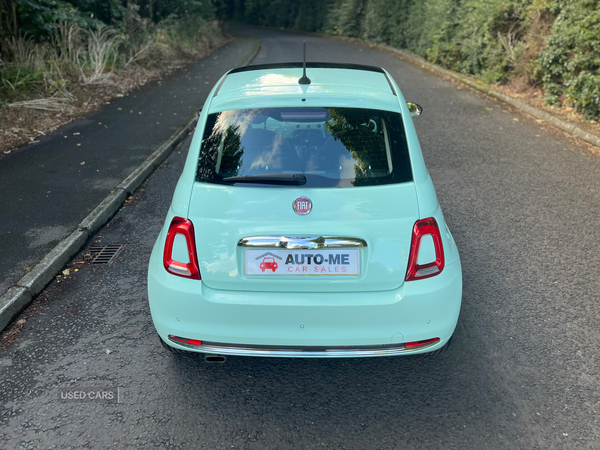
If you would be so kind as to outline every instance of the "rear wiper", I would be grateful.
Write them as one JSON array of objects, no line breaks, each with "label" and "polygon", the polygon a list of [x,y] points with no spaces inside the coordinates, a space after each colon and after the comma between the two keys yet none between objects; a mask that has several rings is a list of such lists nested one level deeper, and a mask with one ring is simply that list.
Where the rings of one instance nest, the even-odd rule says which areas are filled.
[{"label": "rear wiper", "polygon": [[228,177],[223,178],[222,182],[227,184],[240,183],[273,184],[271,185],[305,185],[307,180],[305,176],[301,174],[264,174],[262,175],[252,175]]}]

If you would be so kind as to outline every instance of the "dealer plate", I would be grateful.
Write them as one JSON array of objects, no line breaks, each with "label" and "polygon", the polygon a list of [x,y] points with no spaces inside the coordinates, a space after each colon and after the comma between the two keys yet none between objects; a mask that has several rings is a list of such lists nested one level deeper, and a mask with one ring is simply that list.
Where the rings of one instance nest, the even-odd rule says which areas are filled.
[{"label": "dealer plate", "polygon": [[354,276],[360,275],[360,250],[333,249],[311,250],[268,250],[246,250],[245,254],[244,275],[321,275]]}]

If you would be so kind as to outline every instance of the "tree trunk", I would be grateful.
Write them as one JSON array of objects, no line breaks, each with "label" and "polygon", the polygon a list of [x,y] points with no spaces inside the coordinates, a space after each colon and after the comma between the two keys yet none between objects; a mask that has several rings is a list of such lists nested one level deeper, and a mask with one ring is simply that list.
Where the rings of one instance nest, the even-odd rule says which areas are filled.
[{"label": "tree trunk", "polygon": [[18,29],[17,0],[0,0],[0,56],[10,60],[9,48],[6,41],[18,35]]},{"label": "tree trunk", "polygon": [[153,9],[154,4],[154,0],[148,0],[147,10],[148,12],[148,16],[151,22],[152,21],[153,21],[154,12]]},{"label": "tree trunk", "polygon": [[11,0],[12,23],[12,30],[8,30],[11,35],[15,37],[17,36],[18,32],[17,11],[17,0]]}]

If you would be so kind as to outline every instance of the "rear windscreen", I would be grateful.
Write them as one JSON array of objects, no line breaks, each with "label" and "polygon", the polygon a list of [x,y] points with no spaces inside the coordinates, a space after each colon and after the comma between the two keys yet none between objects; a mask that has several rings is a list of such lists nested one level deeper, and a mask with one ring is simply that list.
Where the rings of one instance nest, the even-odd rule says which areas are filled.
[{"label": "rear windscreen", "polygon": [[[198,182],[247,186],[274,186],[260,183],[261,177],[300,175],[306,187],[346,187],[379,185],[412,181],[412,174],[402,119],[399,113],[357,108],[269,108],[226,111],[208,115],[203,138],[196,177]],[[238,182],[240,177],[252,178],[252,183]]]}]

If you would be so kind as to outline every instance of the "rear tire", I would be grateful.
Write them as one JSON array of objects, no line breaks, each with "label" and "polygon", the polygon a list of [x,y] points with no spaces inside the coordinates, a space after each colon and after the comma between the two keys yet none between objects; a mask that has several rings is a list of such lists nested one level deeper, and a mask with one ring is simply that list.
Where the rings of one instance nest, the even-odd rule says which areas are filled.
[{"label": "rear tire", "polygon": [[175,348],[169,345],[159,336],[159,339],[161,344],[165,350],[172,354],[186,354],[191,353],[177,348]]},{"label": "rear tire", "polygon": [[453,335],[446,343],[444,346],[434,351],[420,354],[419,356],[425,357],[429,357],[438,355],[447,352],[447,351],[451,344],[453,337]]}]

